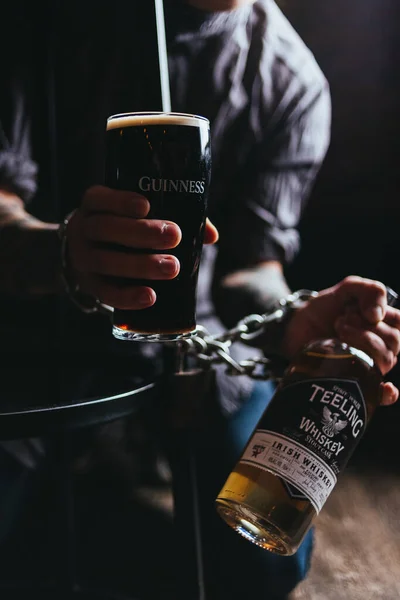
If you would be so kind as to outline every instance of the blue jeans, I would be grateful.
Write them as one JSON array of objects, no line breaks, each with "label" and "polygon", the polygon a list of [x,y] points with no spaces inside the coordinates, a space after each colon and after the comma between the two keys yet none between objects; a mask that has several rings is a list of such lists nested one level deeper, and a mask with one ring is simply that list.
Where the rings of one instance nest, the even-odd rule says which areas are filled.
[{"label": "blue jeans", "polygon": [[[273,394],[274,386],[269,382],[256,382],[252,395],[233,418],[221,420],[212,430],[208,429],[199,443],[194,445],[199,499],[202,545],[207,594],[207,600],[230,600],[256,597],[262,600],[283,600],[308,573],[313,543],[313,533],[310,531],[296,554],[289,557],[283,557],[259,548],[245,540],[227,526],[217,514],[215,507],[215,499],[229,474],[242,452],[246,443]],[[189,516],[185,514],[185,503],[178,503],[177,510],[185,528],[190,520]],[[179,468],[175,468],[174,477],[178,479],[177,494],[181,491],[184,495],[188,485],[187,479],[179,486]],[[182,554],[183,561],[186,555]]]}]

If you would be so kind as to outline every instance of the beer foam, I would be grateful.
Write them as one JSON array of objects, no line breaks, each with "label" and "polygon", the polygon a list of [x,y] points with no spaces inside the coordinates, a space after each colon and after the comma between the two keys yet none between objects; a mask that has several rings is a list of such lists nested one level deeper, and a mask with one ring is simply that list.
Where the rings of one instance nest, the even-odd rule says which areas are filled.
[{"label": "beer foam", "polygon": [[209,122],[206,118],[195,115],[189,115],[178,113],[124,113],[112,116],[107,121],[107,130],[138,126],[163,125],[174,125],[199,127],[209,129]]}]

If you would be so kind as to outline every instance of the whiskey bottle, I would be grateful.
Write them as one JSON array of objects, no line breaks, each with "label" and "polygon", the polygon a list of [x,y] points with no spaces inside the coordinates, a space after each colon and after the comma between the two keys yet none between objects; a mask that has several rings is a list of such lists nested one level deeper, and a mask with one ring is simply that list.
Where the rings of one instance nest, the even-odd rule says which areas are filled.
[{"label": "whiskey bottle", "polygon": [[[256,427],[243,453],[216,500],[216,508],[221,517],[242,536],[263,548],[282,555],[294,554],[320,511],[364,433],[365,429],[380,401],[381,374],[371,358],[364,353],[335,339],[325,339],[308,344],[287,369],[271,401]],[[394,304],[396,295],[389,290],[390,303]]]}]

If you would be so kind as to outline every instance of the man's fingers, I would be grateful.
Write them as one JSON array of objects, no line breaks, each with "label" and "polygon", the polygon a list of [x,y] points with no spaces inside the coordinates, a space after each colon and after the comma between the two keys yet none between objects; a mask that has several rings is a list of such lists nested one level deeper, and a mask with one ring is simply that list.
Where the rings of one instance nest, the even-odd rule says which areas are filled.
[{"label": "man's fingers", "polygon": [[352,312],[346,314],[346,316],[338,318],[335,324],[335,328],[339,331],[346,324],[360,330],[368,330],[380,337],[388,349],[392,351],[393,354],[397,356],[400,351],[400,332],[396,326],[392,326],[389,322],[397,322],[397,317],[391,319],[387,314],[384,320],[374,326],[367,324],[365,320],[356,313]]},{"label": "man's fingers", "polygon": [[400,349],[400,334],[399,330],[387,324],[386,322],[382,321],[376,326],[371,329],[371,331],[379,336],[384,342],[387,348],[392,351],[395,356],[399,355]]},{"label": "man's fingers", "polygon": [[386,290],[385,286],[381,282],[355,276],[350,276],[343,280],[336,288],[343,305],[354,303],[355,300],[359,307],[361,313],[370,324],[375,324],[383,318],[387,309]]},{"label": "man's fingers", "polygon": [[128,310],[140,310],[152,306],[156,300],[156,293],[152,288],[145,286],[140,286],[130,285],[125,283],[118,286],[115,282],[103,277],[95,275],[91,275],[86,281],[85,290],[93,296],[99,299],[102,303],[117,309]]},{"label": "man's fingers", "polygon": [[83,199],[81,209],[84,214],[91,213],[100,213],[104,212],[127,217],[140,218],[144,218],[148,213],[150,209],[150,203],[145,197],[133,192],[115,190],[102,186],[93,186],[86,191]]},{"label": "man's fingers", "polygon": [[399,395],[399,390],[390,382],[383,382],[381,385],[381,400],[380,404],[384,406],[388,406],[395,403],[398,399]]},{"label": "man's fingers", "polygon": [[340,324],[339,321],[336,325],[337,332],[340,340],[345,343],[364,352],[371,357],[383,375],[389,372],[397,362],[397,358],[392,350],[388,348],[380,335],[370,330],[357,328],[345,323]]},{"label": "man's fingers", "polygon": [[86,238],[91,241],[98,242],[118,244],[130,248],[156,249],[160,250],[174,248],[180,243],[182,236],[180,228],[173,222],[149,219],[142,219],[126,218],[114,215],[93,214],[84,219],[84,230]]},{"label": "man's fingers", "polygon": [[384,320],[387,324],[399,330],[400,330],[400,310],[397,309],[392,307],[388,306],[386,312]]},{"label": "man's fingers", "polygon": [[168,280],[175,278],[178,275],[180,267],[179,261],[175,256],[164,254],[153,254],[129,253],[107,250],[99,248],[89,251],[84,260],[80,262],[76,269],[80,272],[118,278],[131,279]]}]

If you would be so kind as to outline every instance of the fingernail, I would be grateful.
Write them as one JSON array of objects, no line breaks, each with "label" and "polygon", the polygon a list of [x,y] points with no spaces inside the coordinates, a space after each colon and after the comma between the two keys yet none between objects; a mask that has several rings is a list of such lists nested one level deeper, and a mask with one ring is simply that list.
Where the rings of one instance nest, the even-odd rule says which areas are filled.
[{"label": "fingernail", "polygon": [[172,257],[166,257],[161,259],[159,263],[160,269],[164,274],[169,275],[173,275],[177,273],[178,269],[178,263],[176,258]]},{"label": "fingernail", "polygon": [[177,236],[176,229],[171,223],[165,223],[167,222],[163,223],[161,229],[161,233],[164,239],[168,242],[175,244],[177,240]]},{"label": "fingernail", "polygon": [[153,293],[150,291],[142,291],[138,296],[137,300],[139,305],[144,306],[151,306],[153,303]]},{"label": "fingernail", "polygon": [[369,320],[374,323],[380,322],[383,318],[383,310],[381,306],[377,305],[368,309],[366,315]]}]

